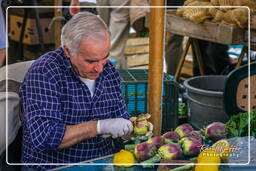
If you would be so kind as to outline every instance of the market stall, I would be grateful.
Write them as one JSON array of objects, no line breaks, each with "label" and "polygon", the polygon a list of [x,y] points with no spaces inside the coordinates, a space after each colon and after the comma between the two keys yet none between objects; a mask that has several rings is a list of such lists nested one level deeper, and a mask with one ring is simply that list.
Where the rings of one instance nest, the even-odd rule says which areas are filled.
[{"label": "market stall", "polygon": [[[181,124],[169,131],[159,134],[160,127],[155,108],[153,111],[149,110],[150,114],[142,114],[132,119],[134,126],[133,134],[125,139],[125,145],[121,151],[111,156],[106,156],[106,158],[96,159],[92,161],[85,161],[85,163],[110,163],[116,165],[100,166],[84,165],[58,168],[59,170],[86,169],[90,167],[100,167],[107,170],[168,170],[172,169],[177,171],[180,170],[222,170],[226,171],[243,170],[256,170],[255,149],[256,141],[254,137],[256,132],[255,125],[256,112],[254,111],[255,107],[255,90],[251,89],[251,99],[252,104],[248,104],[249,98],[245,98],[248,94],[248,89],[249,85],[243,87],[244,91],[243,94],[239,93],[239,83],[243,81],[252,79],[251,85],[255,84],[255,63],[243,66],[243,73],[248,73],[250,70],[250,75],[245,75],[237,81],[237,85],[232,84],[232,86],[238,88],[233,93],[232,97],[236,96],[235,104],[240,108],[240,112],[232,113],[226,113],[227,117],[222,120],[218,118],[214,121],[210,119],[210,116],[205,115],[205,118],[201,117],[206,110],[199,114],[192,116],[204,124],[197,127],[189,122]],[[195,48],[197,48],[196,42],[193,38],[201,39],[225,44],[229,45],[234,44],[241,44],[248,47],[248,30],[222,24],[210,22],[206,22],[198,24],[171,13],[167,13],[167,30],[174,33],[190,37],[186,46],[186,52],[190,44]],[[216,83],[222,88],[208,91],[221,91],[220,103],[222,112],[225,113],[223,105],[227,108],[229,102],[227,100],[222,103],[222,96],[225,86],[226,93],[229,86],[225,82],[221,83],[217,80],[211,83]],[[152,83],[158,83],[159,75],[151,75]],[[160,106],[161,102],[151,101],[150,108]],[[201,104],[209,108],[213,106],[212,102],[210,99],[207,105],[203,100]],[[150,90],[154,89],[159,96],[159,89],[149,84]],[[238,69],[226,77],[233,77],[234,74],[240,73]],[[246,51],[245,48],[240,57],[241,59]],[[172,165],[179,165],[175,170]],[[154,118],[152,123],[149,122],[150,118]],[[155,64],[152,68],[157,67],[162,68]],[[239,61],[237,66],[240,70],[240,65]],[[251,32],[251,36],[254,37],[254,32]],[[200,85],[198,89],[204,89]],[[183,57],[187,56],[185,51]],[[239,106],[236,102],[243,104]],[[177,79],[180,74],[176,74]],[[249,106],[246,110],[244,106]],[[246,112],[251,109],[250,113]],[[254,45],[252,41],[252,49]],[[208,121],[207,125],[204,121]],[[152,91],[148,92],[153,94]]]},{"label": "market stall", "polygon": [[[184,83],[188,102],[186,113],[187,119],[181,123],[174,122],[176,116],[167,114],[177,114],[178,98],[179,96],[178,83],[166,74],[163,74],[163,67],[164,17],[163,0],[153,0],[151,5],[157,7],[151,8],[150,17],[150,50],[149,71],[134,70],[133,73],[128,70],[120,70],[122,91],[124,92],[128,113],[137,112],[135,117],[129,118],[133,125],[133,132],[128,136],[117,139],[114,147],[116,154],[101,157],[68,166],[66,162],[64,166],[53,169],[66,171],[71,170],[133,170],[150,171],[157,170],[161,171],[173,169],[173,171],[184,170],[194,170],[198,171],[213,170],[231,171],[236,170],[256,170],[256,142],[255,138],[256,134],[256,88],[252,87],[256,82],[256,63],[249,64],[239,68],[241,60],[250,45],[249,40],[251,37],[251,49],[255,48],[254,36],[256,32],[247,29],[209,21],[195,23],[195,22],[171,12],[166,12],[166,20],[167,22],[166,31],[177,34],[189,37],[184,53],[176,74],[174,79],[179,80],[179,74],[190,44],[196,53],[199,49],[196,39],[200,39],[215,42],[222,43],[227,45],[234,44],[240,44],[245,46],[239,59],[236,70],[227,76],[214,76],[211,81],[205,79],[201,80],[191,79]],[[204,73],[201,60],[202,56],[197,52],[197,58],[199,62],[199,66],[202,76]],[[142,106],[143,112],[133,111],[130,107],[131,100],[133,107]],[[167,123],[173,122],[174,123],[171,128],[163,129],[163,125]],[[60,10],[56,9],[54,14],[57,16],[62,15]],[[102,138],[109,138],[109,134],[104,134]],[[56,25],[55,30],[60,29],[60,25]],[[59,1],[55,1],[55,5],[59,4]],[[135,88],[131,90],[131,83]],[[161,115],[162,110],[166,112]],[[139,101],[140,96],[143,102]],[[141,94],[137,96],[138,91]]]}]

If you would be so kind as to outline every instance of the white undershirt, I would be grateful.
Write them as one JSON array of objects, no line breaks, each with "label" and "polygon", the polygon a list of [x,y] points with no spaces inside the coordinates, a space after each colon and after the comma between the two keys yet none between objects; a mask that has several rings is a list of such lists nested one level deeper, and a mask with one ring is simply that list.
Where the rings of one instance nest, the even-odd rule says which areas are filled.
[{"label": "white undershirt", "polygon": [[86,78],[79,77],[83,83],[85,83],[88,88],[89,88],[91,94],[91,98],[94,94],[95,88],[95,80],[86,79]]}]

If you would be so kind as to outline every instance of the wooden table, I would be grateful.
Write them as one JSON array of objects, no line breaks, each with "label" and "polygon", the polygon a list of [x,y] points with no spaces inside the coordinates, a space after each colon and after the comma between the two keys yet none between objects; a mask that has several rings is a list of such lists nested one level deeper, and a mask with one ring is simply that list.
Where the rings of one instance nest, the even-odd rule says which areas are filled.
[{"label": "wooden table", "polygon": [[[233,27],[223,24],[215,23],[208,21],[206,21],[200,24],[197,24],[192,21],[189,20],[178,16],[172,11],[168,11],[166,16],[167,24],[166,31],[181,35],[199,39],[207,40],[213,42],[229,45],[234,44],[244,45],[247,46],[248,44],[248,29],[241,29],[237,27]],[[256,49],[256,30],[251,30],[251,48],[252,48]]]},{"label": "wooden table", "polygon": [[[172,33],[189,37],[187,42],[181,59],[177,70],[175,74],[175,79],[178,80],[180,76],[181,69],[185,60],[186,55],[188,51],[190,44],[196,55],[197,60],[199,65],[199,68],[201,75],[204,75],[203,65],[202,61],[202,57],[200,53],[198,44],[197,39],[206,40],[212,42],[219,43],[227,45],[244,45],[243,49],[240,56],[236,67],[241,66],[242,58],[247,50],[245,50],[249,47],[249,43],[248,38],[251,42],[250,49],[256,50],[256,30],[249,31],[248,29],[241,29],[236,27],[232,27],[227,25],[206,21],[202,23],[198,24],[194,23],[194,22],[184,18],[177,16],[174,11],[167,11],[166,18],[166,31]],[[250,34],[250,39],[249,36],[249,32]]]}]

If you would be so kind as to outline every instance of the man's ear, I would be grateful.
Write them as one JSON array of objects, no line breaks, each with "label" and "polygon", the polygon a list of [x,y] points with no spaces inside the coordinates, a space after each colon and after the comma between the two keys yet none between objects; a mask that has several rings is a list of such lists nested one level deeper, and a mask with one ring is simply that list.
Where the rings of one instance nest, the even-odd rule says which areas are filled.
[{"label": "man's ear", "polygon": [[63,49],[65,53],[68,58],[71,58],[71,54],[69,50],[65,44],[63,47]]}]

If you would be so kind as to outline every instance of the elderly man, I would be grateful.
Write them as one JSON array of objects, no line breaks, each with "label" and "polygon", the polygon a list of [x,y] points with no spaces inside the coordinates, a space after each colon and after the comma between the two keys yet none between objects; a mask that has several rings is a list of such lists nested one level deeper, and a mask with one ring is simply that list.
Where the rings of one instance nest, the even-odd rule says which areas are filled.
[{"label": "elderly man", "polygon": [[20,90],[20,95],[22,100],[24,111],[23,134],[22,163],[38,163],[37,165],[28,165],[23,169],[31,170],[31,168],[43,171],[57,166],[41,165],[39,163],[72,163],[79,162],[107,155],[112,153],[112,142],[111,136],[114,138],[124,136],[132,131],[132,124],[129,120],[129,116],[126,110],[126,106],[121,92],[120,81],[120,75],[108,59],[110,47],[110,36],[107,27],[101,19],[95,15],[87,12],[83,12],[75,14],[70,21],[63,27],[61,39],[62,43],[62,47],[43,55],[33,63],[26,76]]},{"label": "elderly man", "polygon": [[[116,67],[124,69],[127,68],[126,60],[125,58],[124,51],[126,43],[128,39],[130,27],[130,23],[129,8],[126,7],[130,5],[130,0],[96,0],[96,3],[98,7],[97,9],[98,13],[100,16],[104,21],[108,27],[111,33],[111,35],[110,40],[111,38],[110,58],[117,61]],[[70,6],[77,6],[77,8],[70,8],[70,13],[72,16],[78,12],[80,11],[80,4],[79,0],[71,0]],[[120,6],[120,8],[111,8],[111,6]],[[108,8],[104,7],[102,8],[99,6],[109,6]]]}]

